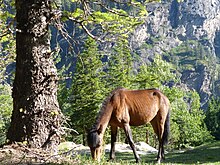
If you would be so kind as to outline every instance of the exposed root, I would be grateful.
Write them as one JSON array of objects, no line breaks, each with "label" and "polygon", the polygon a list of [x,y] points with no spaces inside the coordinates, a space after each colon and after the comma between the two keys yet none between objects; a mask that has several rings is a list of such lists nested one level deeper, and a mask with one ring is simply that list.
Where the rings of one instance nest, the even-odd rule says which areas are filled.
[{"label": "exposed root", "polygon": [[72,151],[68,151],[64,153],[56,154],[49,153],[43,149],[29,148],[24,145],[20,144],[13,144],[9,145],[6,145],[1,148],[0,149],[0,164],[23,164],[21,165],[30,164],[73,164],[77,164],[78,162],[77,160],[72,157],[69,157],[67,153]]}]

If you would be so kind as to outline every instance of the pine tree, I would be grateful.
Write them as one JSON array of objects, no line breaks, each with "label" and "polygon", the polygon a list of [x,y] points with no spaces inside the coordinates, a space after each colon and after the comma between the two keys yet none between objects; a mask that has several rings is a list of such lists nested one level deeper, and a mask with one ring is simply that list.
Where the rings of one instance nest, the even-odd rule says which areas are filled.
[{"label": "pine tree", "polygon": [[132,69],[132,63],[133,65],[132,56],[130,50],[128,46],[127,40],[123,43],[124,40],[118,41],[113,48],[113,50],[109,56],[108,62],[107,75],[108,75],[106,79],[107,80],[107,84],[106,82],[109,91],[110,91],[118,87],[122,87],[129,88],[131,87]]},{"label": "pine tree", "polygon": [[139,71],[134,80],[133,79],[133,83],[135,83],[137,87],[141,89],[152,88],[160,88],[167,83],[168,83],[171,81],[176,81],[177,79],[172,71],[173,68],[171,64],[161,59],[163,58],[159,55],[156,55],[153,62],[147,65],[148,64],[144,64],[140,66]]},{"label": "pine tree", "polygon": [[215,138],[219,140],[220,138],[220,105],[219,107],[220,103],[219,97],[218,99],[215,99],[214,97],[209,101],[209,105],[207,110],[206,113],[205,123],[206,123],[208,129]]},{"label": "pine tree", "polygon": [[76,68],[73,79],[71,91],[72,95],[71,97],[72,104],[71,108],[73,112],[72,111],[71,119],[72,127],[78,131],[83,137],[83,142],[85,145],[85,134],[86,129],[90,128],[94,122],[96,116],[103,98],[103,94],[105,90],[104,88],[104,84],[102,81],[103,72],[102,71],[102,66],[101,55],[98,51],[97,46],[94,40],[89,37],[85,44],[85,48],[83,52],[79,55],[77,59]]}]

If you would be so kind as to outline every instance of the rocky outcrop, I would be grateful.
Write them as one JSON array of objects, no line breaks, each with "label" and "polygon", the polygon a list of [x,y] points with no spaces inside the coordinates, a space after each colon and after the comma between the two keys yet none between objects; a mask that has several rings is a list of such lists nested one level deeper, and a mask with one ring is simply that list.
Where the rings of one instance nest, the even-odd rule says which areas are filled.
[{"label": "rocky outcrop", "polygon": [[[147,8],[149,15],[144,24],[138,27],[131,38],[131,47],[136,50],[136,51],[145,62],[152,58],[157,54],[163,55],[165,53],[169,52],[174,48],[189,40],[193,40],[199,43],[202,47],[202,49],[208,57],[212,58],[212,66],[203,58],[201,63],[193,69],[179,70],[181,77],[182,83],[186,84],[189,89],[194,89],[200,94],[202,103],[201,106],[205,108],[211,95],[218,95],[219,90],[212,90],[217,88],[215,86],[219,78],[216,70],[220,56],[220,0],[185,0],[182,2],[178,2],[174,0],[170,2],[163,1],[162,3],[151,3],[147,5]],[[153,45],[148,48],[143,48],[143,44]],[[191,54],[185,53],[185,56],[191,57]],[[198,52],[198,58],[200,58],[201,52]],[[195,49],[192,45],[191,50]]]},{"label": "rocky outcrop", "polygon": [[[73,155],[76,154],[82,154],[82,155],[86,154],[90,154],[90,150],[88,146],[85,146],[81,144],[76,144],[72,142],[64,142],[59,145],[59,152],[70,151],[72,151]],[[151,153],[157,153],[158,151],[158,150],[152,147],[146,143],[144,142],[137,142],[136,144],[135,142],[136,149],[138,154],[143,155],[145,155]],[[128,144],[117,142],[115,147],[115,151],[119,153],[123,153],[128,152],[126,153],[131,153],[133,152],[131,148]],[[103,149],[104,149],[105,152],[108,153],[110,152],[111,146],[110,144],[106,144]]]}]

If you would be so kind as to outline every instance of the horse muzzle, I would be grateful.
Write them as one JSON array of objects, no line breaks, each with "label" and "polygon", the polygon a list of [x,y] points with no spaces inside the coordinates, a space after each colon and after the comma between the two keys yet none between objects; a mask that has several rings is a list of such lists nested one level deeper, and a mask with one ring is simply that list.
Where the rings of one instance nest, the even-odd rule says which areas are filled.
[{"label": "horse muzzle", "polygon": [[102,147],[98,147],[100,148],[91,149],[91,153],[93,160],[95,160],[99,162],[100,162],[102,153]]}]

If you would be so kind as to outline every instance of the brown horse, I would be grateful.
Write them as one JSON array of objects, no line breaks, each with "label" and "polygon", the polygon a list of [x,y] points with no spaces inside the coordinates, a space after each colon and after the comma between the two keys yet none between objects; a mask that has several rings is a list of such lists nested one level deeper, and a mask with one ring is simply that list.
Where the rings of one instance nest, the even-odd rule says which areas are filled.
[{"label": "brown horse", "polygon": [[139,90],[128,90],[123,88],[119,88],[112,91],[109,97],[107,97],[103,104],[102,108],[98,116],[95,124],[88,134],[87,138],[93,159],[97,160],[99,161],[101,156],[103,139],[104,133],[109,123],[111,127],[111,144],[110,159],[115,159],[115,147],[117,132],[118,127],[123,128],[125,132],[126,136],[135,156],[136,162],[141,161],[136,151],[134,143],[132,139],[132,135],[131,131],[130,126],[138,126],[143,125],[150,122],[153,127],[155,133],[157,134],[159,142],[159,147],[157,159],[158,163],[160,163],[162,159],[165,159],[164,154],[164,144],[168,142],[169,126],[169,106],[170,104],[168,98],[157,89]]}]

